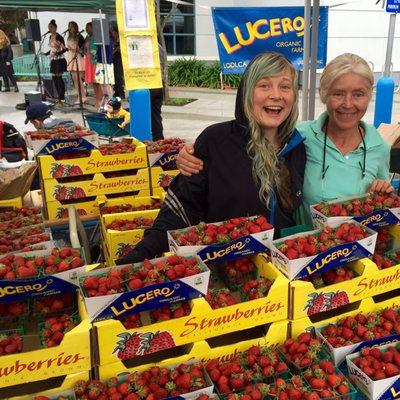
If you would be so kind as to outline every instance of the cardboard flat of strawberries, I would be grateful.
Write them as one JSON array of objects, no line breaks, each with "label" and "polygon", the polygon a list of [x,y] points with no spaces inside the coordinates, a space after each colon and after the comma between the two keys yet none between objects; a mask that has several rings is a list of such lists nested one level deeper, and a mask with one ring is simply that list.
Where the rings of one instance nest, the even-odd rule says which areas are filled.
[{"label": "cardboard flat of strawberries", "polygon": [[[311,205],[310,210],[314,226],[318,228],[324,225],[352,220],[356,221],[370,228],[375,229],[400,223],[400,200],[399,195],[393,194],[383,195],[367,194],[344,197],[323,203]],[[335,216],[328,215],[333,213]],[[322,208],[320,211],[316,208]],[[370,204],[366,203],[370,200]]]},{"label": "cardboard flat of strawberries", "polygon": [[[89,318],[92,321],[98,321],[103,319],[116,318],[120,318],[130,314],[153,309],[203,296],[207,293],[210,271],[200,259],[196,256],[186,257],[186,259],[195,259],[200,272],[190,276],[165,278],[163,282],[155,282],[148,285],[140,285],[133,289],[133,285],[128,278],[132,271],[137,272],[143,267],[143,263],[106,268],[88,273],[79,274],[78,278]],[[104,278],[109,279],[112,275],[113,279],[113,289],[108,289],[105,295],[97,293],[95,288],[101,286],[93,280]],[[158,263],[166,261],[168,257],[163,257],[151,260],[154,265]],[[116,276],[119,276],[119,282],[114,285]],[[89,290],[94,290],[91,298]],[[136,283],[139,280],[135,278]],[[90,284],[87,282],[90,278]]]},{"label": "cardboard flat of strawberries", "polygon": [[[271,256],[273,264],[278,268],[291,280],[303,278],[317,272],[321,273],[372,255],[374,252],[377,236],[376,232],[354,221],[349,224],[359,226],[370,235],[358,241],[353,241],[332,246],[323,251],[310,256],[306,255],[302,255],[290,259],[279,249],[287,242],[297,238],[312,236],[316,238],[324,231],[320,229],[288,236],[282,239],[272,241],[271,246]],[[334,229],[337,228],[343,223],[336,223],[329,226]]]},{"label": "cardboard flat of strawberries", "polygon": [[[42,267],[35,269],[36,275],[32,277],[28,277],[21,279],[0,279],[0,303],[6,303],[24,300],[65,293],[78,288],[77,273],[86,271],[84,255],[82,249],[76,249],[79,253],[79,266],[75,267],[70,264],[70,269],[60,272],[56,272],[50,275]],[[38,250],[27,253],[17,253],[16,256],[21,256],[26,260],[37,260],[40,258],[45,261],[51,257],[54,263],[58,262],[51,255],[51,251],[47,250]],[[77,263],[75,258],[71,263]],[[58,264],[63,260],[59,259]]]}]

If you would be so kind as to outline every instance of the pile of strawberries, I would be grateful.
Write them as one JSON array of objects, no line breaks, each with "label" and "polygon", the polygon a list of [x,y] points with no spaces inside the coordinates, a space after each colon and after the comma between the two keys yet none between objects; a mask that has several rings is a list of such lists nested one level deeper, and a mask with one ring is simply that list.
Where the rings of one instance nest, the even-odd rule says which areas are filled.
[{"label": "pile of strawberries", "polygon": [[278,350],[273,347],[268,347],[252,346],[246,351],[238,354],[233,358],[228,361],[223,362],[218,359],[213,359],[207,362],[205,367],[208,374],[218,390],[222,394],[226,394],[233,391],[238,392],[244,390],[246,386],[256,381],[270,381],[275,376],[282,375],[288,371],[288,367],[285,362],[280,359]]},{"label": "pile of strawberries", "polygon": [[157,283],[165,282],[196,275],[203,271],[202,269],[198,264],[196,259],[191,257],[184,257],[177,255],[172,255],[154,262],[154,261],[145,260],[139,265],[128,266],[126,270],[126,278],[129,289],[134,290]]},{"label": "pile of strawberries", "polygon": [[325,359],[317,363],[313,364],[310,368],[303,372],[303,376],[311,388],[318,393],[321,399],[327,399],[338,398],[347,395],[353,391],[355,391],[343,374],[335,370],[335,365],[329,360]]},{"label": "pile of strawberries", "polygon": [[[105,206],[101,208],[101,213],[104,214],[119,213],[133,211],[140,211],[147,210],[160,209],[162,204],[162,203],[161,199],[155,198],[151,198],[151,204],[148,205],[146,204],[136,206],[130,205],[132,204],[123,203],[119,205],[111,206]],[[121,201],[123,201],[122,198]]]},{"label": "pile of strawberries", "polygon": [[5,221],[0,222],[0,231],[4,232],[7,231],[11,231],[16,229],[20,229],[27,226],[35,225],[43,223],[43,219],[41,214],[34,214],[30,216],[20,217],[14,217],[13,219]]},{"label": "pile of strawberries", "polygon": [[400,207],[400,197],[394,193],[371,193],[365,198],[361,199],[357,199],[334,203],[331,204],[325,203],[316,204],[315,209],[327,217],[348,216],[356,216],[354,217],[365,215],[377,210]]},{"label": "pile of strawberries", "polygon": [[150,312],[150,316],[152,323],[160,322],[183,317],[189,315],[191,311],[190,307],[189,302],[185,301],[186,302],[181,302],[170,305],[168,305],[155,309]]},{"label": "pile of strawberries", "polygon": [[400,262],[400,252],[398,251],[392,253],[382,254],[374,253],[372,259],[378,267],[380,269],[385,269],[399,264]]},{"label": "pile of strawberries", "polygon": [[160,153],[164,153],[176,151],[180,150],[183,146],[185,142],[182,139],[178,138],[165,138],[167,139],[163,139],[156,141],[144,141],[147,147],[147,150],[149,154]]},{"label": "pile of strawberries", "polygon": [[40,216],[41,212],[40,208],[36,207],[33,207],[23,206],[19,208],[7,208],[9,207],[4,208],[0,208],[0,222],[7,222],[5,221],[11,222],[19,218]]},{"label": "pile of strawberries", "polygon": [[143,322],[142,324],[140,313],[133,313],[135,314],[131,314],[121,319],[120,321],[127,330],[141,327],[143,326]]},{"label": "pile of strawberries", "polygon": [[41,338],[41,342],[43,346],[47,348],[54,347],[59,345],[63,339],[65,334],[71,330],[80,323],[78,316],[71,316],[67,314],[63,314],[58,316],[47,317],[41,327],[39,334]]},{"label": "pile of strawberries", "polygon": [[326,225],[321,231],[315,234],[310,234],[306,236],[299,236],[295,238],[286,239],[276,247],[290,260],[316,255],[341,244],[357,241],[372,235],[366,231],[363,226],[346,222],[334,228]]},{"label": "pile of strawberries", "polygon": [[178,230],[170,232],[177,245],[182,246],[207,245],[217,243],[226,243],[228,242],[250,234],[253,234],[272,229],[272,225],[268,223],[267,219],[263,216],[256,216],[254,217],[244,217],[234,218],[223,222],[218,225],[211,223],[201,223],[195,226],[192,226],[186,229]]},{"label": "pile of strawberries", "polygon": [[136,148],[136,144],[134,143],[122,142],[112,142],[114,143],[103,144],[99,145],[98,149],[102,155],[111,155],[129,153],[134,152]]},{"label": "pile of strawberries", "polygon": [[21,255],[8,254],[0,259],[0,279],[5,279],[9,280],[35,277],[43,274],[48,275],[54,274],[81,267],[85,264],[84,260],[82,259],[78,250],[71,248],[53,248],[50,254],[46,256],[24,257]]},{"label": "pile of strawberries", "polygon": [[358,367],[370,378],[375,381],[400,375],[400,351],[398,346],[391,345],[384,349],[377,347],[372,348],[366,347],[362,348],[358,357],[355,358],[351,361]]},{"label": "pile of strawberries", "polygon": [[366,314],[360,313],[354,316],[348,316],[338,321],[334,324],[327,324],[320,332],[330,345],[335,348],[341,347],[388,336],[400,333],[400,316],[399,309],[391,307],[377,312],[373,312]]},{"label": "pile of strawberries", "polygon": [[15,302],[5,303],[0,303],[0,326],[4,329],[13,329],[20,328],[24,326],[26,321],[25,319],[28,315],[29,312],[28,307],[28,303],[20,301]]},{"label": "pile of strawberries", "polygon": [[230,289],[235,290],[238,286],[247,281],[255,278],[256,276],[257,269],[254,263],[248,257],[244,257],[230,262],[226,262],[218,266],[218,270],[222,272],[225,281],[227,285]]},{"label": "pile of strawberries", "polygon": [[393,239],[391,235],[389,233],[389,228],[391,227],[380,227],[382,228],[374,229],[378,232],[375,250],[375,253],[382,254],[390,250],[392,245]]},{"label": "pile of strawberries", "polygon": [[55,314],[71,309],[74,305],[74,299],[75,295],[74,291],[69,293],[65,293],[62,295],[53,295],[35,298],[33,302],[32,310],[34,314],[39,315],[50,315]]},{"label": "pile of strawberries", "polygon": [[214,288],[209,288],[209,289],[204,299],[208,302],[212,309],[217,309],[233,305],[238,303],[234,296],[231,293],[229,289],[225,288],[218,289]]},{"label": "pile of strawberries", "polygon": [[246,386],[244,392],[240,393],[229,393],[226,397],[227,400],[259,400],[264,399],[293,400],[317,400],[322,399],[316,391],[311,391],[308,386],[305,385],[302,379],[298,376],[292,376],[291,379],[286,381],[281,378],[277,378],[274,384],[270,385],[265,383],[258,383]]},{"label": "pile of strawberries", "polygon": [[106,228],[109,229],[120,231],[125,231],[137,229],[145,229],[151,227],[154,221],[155,220],[151,218],[137,217],[131,220],[125,219],[116,219],[107,225]]},{"label": "pile of strawberries", "polygon": [[302,332],[296,340],[291,338],[286,339],[283,344],[280,348],[280,350],[287,360],[291,363],[298,369],[302,369],[308,367],[315,362],[318,358],[322,347],[321,342],[317,339],[313,338],[311,334],[307,332]]},{"label": "pile of strawberries", "polygon": [[13,331],[0,331],[0,356],[22,352],[23,346],[23,338],[19,332]]},{"label": "pile of strawberries", "polygon": [[87,276],[81,280],[80,284],[85,290],[88,297],[102,296],[110,294],[121,293],[130,290],[134,290],[154,284],[178,279],[199,274],[203,270],[197,263],[197,259],[190,257],[184,257],[176,255],[172,255],[157,261],[144,260],[141,264],[127,265],[117,268],[113,268],[105,273],[96,273]]},{"label": "pile of strawberries", "polygon": [[321,273],[315,273],[309,276],[302,278],[302,280],[311,282],[316,289],[335,284],[349,280],[353,279],[356,276],[353,270],[346,266],[342,266],[331,270],[325,271]]},{"label": "pile of strawberries", "polygon": [[35,244],[49,241],[52,239],[48,233],[40,233],[42,234],[37,234],[33,236],[25,236],[18,239],[13,240],[9,240],[7,237],[3,236],[0,237],[0,254],[10,253],[8,252],[23,251],[29,249],[29,247]]},{"label": "pile of strawberries", "polygon": [[125,292],[126,291],[124,279],[124,269],[113,268],[106,273],[97,273],[89,275],[81,280],[80,284],[84,288],[85,292],[88,297],[94,297],[107,295],[112,294]]},{"label": "pile of strawberries", "polygon": [[79,125],[75,125],[74,127],[63,127],[61,126],[56,128],[50,129],[44,129],[37,131],[28,131],[24,133],[29,136],[31,140],[36,140],[59,139],[74,139],[83,137],[95,134],[94,133]]},{"label": "pile of strawberries", "polygon": [[242,286],[242,290],[241,292],[245,301],[258,299],[267,295],[272,285],[272,281],[265,277],[262,276],[257,279],[246,281]]}]

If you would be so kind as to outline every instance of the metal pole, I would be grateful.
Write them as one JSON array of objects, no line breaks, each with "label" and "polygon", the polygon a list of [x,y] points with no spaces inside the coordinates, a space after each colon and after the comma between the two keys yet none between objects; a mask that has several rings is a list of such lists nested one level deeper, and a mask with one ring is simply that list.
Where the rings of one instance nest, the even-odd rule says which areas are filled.
[{"label": "metal pole", "polygon": [[319,15],[320,0],[313,0],[313,15],[312,36],[311,49],[310,72],[310,87],[309,94],[308,115],[308,119],[313,120],[315,116],[315,106],[316,84],[316,69],[317,63],[318,41]]},{"label": "metal pole", "polygon": [[303,63],[302,86],[302,120],[308,120],[308,100],[309,78],[309,72],[310,50],[310,26],[311,4],[311,0],[305,0],[304,25],[303,51]]},{"label": "metal pole", "polygon": [[396,17],[396,13],[392,14],[390,14],[389,27],[387,44],[386,53],[385,65],[384,72],[384,76],[388,77],[389,75],[390,77],[390,68],[392,56],[394,40],[395,29]]},{"label": "metal pole", "polygon": [[100,27],[102,39],[102,51],[103,65],[105,73],[105,84],[109,85],[108,84],[108,78],[107,63],[106,54],[105,39],[103,26],[102,21],[102,12],[100,8],[99,11]]}]

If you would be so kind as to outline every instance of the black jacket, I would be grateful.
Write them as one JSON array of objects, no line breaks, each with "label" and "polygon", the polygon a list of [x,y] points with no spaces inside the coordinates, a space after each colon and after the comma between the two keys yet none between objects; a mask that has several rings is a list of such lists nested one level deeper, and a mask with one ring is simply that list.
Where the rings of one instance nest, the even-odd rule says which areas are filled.
[{"label": "black jacket", "polygon": [[[12,62],[11,62],[13,58],[13,52],[11,46],[11,44],[0,49],[0,76],[12,76],[14,73]],[[11,65],[6,65],[7,62],[11,63],[9,64]]]},{"label": "black jacket", "polygon": [[[197,224],[201,221],[210,222],[216,222],[242,216],[265,215],[277,230],[294,225],[294,218],[283,210],[280,200],[275,193],[271,196],[271,201],[268,207],[259,200],[259,184],[254,181],[252,174],[252,162],[246,149],[249,138],[248,123],[244,114],[241,97],[242,89],[239,87],[236,103],[235,120],[213,125],[207,128],[200,134],[195,143],[195,155],[203,160],[203,170],[198,174],[186,177],[181,174],[176,177],[170,186],[167,197],[152,227],[146,230],[143,240],[123,259],[119,260],[118,264],[136,262],[147,258],[151,259],[168,251],[167,230],[177,229]],[[291,177],[291,189],[293,196],[293,206],[295,210],[301,204],[302,196],[302,189],[306,157],[303,139],[296,129],[281,151],[278,157],[283,157]]]}]

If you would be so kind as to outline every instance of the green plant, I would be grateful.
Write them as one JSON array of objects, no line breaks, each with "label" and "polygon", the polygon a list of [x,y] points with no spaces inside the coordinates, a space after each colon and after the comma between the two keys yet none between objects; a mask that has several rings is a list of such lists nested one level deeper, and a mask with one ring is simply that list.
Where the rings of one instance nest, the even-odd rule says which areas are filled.
[{"label": "green plant", "polygon": [[[220,63],[216,61],[210,65],[207,64],[203,61],[192,58],[188,59],[179,59],[169,64],[168,67],[169,82],[171,86],[188,86],[214,88],[220,88],[221,85],[220,80],[220,71],[221,73]],[[224,75],[223,79],[224,85],[237,88],[240,81],[241,75]]]}]

